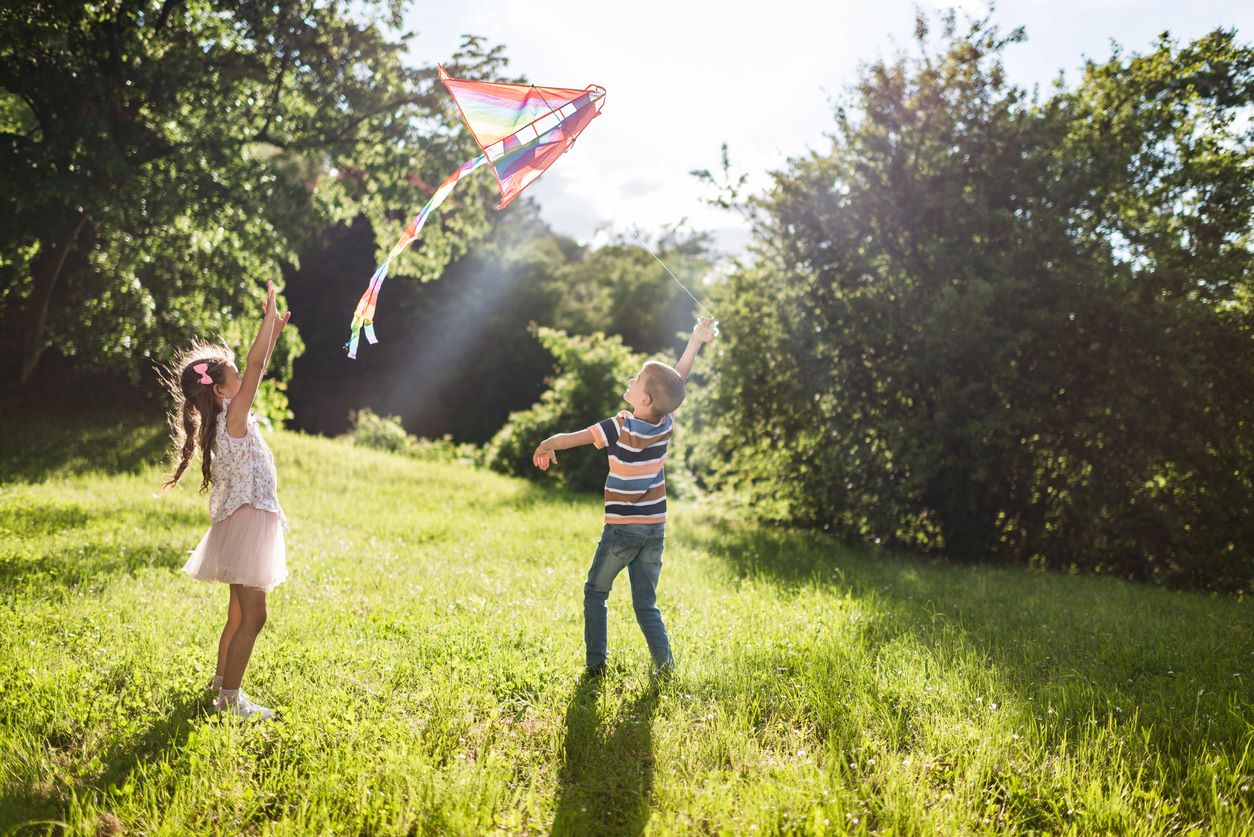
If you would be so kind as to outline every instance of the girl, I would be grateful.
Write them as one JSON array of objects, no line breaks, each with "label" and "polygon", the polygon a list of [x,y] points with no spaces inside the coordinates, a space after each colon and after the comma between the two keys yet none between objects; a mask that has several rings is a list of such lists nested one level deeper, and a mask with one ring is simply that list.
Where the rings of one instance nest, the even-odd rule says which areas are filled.
[{"label": "girl", "polygon": [[248,355],[244,375],[236,369],[232,354],[222,346],[197,345],[183,355],[176,367],[179,371],[166,382],[178,406],[170,418],[177,466],[164,488],[177,486],[199,445],[202,451],[202,493],[212,485],[210,497],[211,527],[182,569],[197,580],[225,582],[230,586],[228,617],[219,641],[216,672],[210,687],[217,694],[214,709],[247,718],[271,718],[272,710],[253,703],[239,688],[257,636],[266,621],[266,594],[286,578],[284,530],[288,527],[277,497],[273,456],[259,433],[250,409],[279,334],[290,318],[290,311],[278,315],[273,284],[269,282],[262,325]]}]

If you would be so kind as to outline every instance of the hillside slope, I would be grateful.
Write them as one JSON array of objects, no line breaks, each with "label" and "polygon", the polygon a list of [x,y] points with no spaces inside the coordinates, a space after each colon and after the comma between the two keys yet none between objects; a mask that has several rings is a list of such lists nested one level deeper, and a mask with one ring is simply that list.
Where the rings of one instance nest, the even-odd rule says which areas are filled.
[{"label": "hillside slope", "polygon": [[0,530],[0,832],[23,823],[65,824],[76,832],[108,827],[177,833],[535,833],[775,833],[1049,831],[1161,833],[1177,828],[1234,833],[1254,827],[1254,616],[1249,602],[1147,588],[1110,580],[968,567],[847,549],[816,535],[764,529],[679,502],[671,520],[659,598],[680,667],[672,680],[654,683],[623,578],[610,599],[611,672],[603,681],[582,682],[582,582],[600,529],[597,498],[563,495],[466,467],[423,463],[291,433],[271,434],[290,531],[289,580],[275,591],[244,688],[281,713],[278,723],[245,724],[207,714],[203,694],[227,601],[225,588],[187,580],[179,567],[207,526],[206,502],[193,483],[159,497],[161,430],[156,425],[4,424]]}]

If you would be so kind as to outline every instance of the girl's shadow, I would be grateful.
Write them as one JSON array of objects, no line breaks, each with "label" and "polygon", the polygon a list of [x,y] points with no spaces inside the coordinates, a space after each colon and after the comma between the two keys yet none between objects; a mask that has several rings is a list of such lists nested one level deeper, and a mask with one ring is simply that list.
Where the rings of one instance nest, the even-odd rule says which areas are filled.
[{"label": "girl's shadow", "polygon": [[[191,732],[205,717],[210,703],[201,696],[186,695],[177,698],[168,715],[158,719],[147,729],[104,757],[105,767],[102,773],[77,792],[80,797],[98,795],[99,799],[108,800],[113,789],[124,787],[130,782],[141,764],[157,764],[168,753],[177,752],[185,746]],[[25,825],[34,833],[54,830],[42,826],[60,824],[69,814],[70,799],[58,793],[41,792],[28,788],[0,795],[0,834],[26,833]]]},{"label": "girl's shadow", "polygon": [[559,776],[556,810],[552,833],[556,835],[614,834],[640,835],[649,820],[653,772],[652,723],[656,713],[659,697],[657,683],[651,683],[635,698],[624,703],[615,718],[602,720],[599,714],[599,701],[606,677],[584,677],[579,681],[568,705],[563,749],[564,761]]}]

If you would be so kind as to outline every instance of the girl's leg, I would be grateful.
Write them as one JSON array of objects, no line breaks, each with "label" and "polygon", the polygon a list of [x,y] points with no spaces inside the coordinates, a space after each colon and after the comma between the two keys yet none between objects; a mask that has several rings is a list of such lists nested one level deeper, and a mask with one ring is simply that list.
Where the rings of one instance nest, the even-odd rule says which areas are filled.
[{"label": "girl's leg", "polygon": [[229,691],[238,690],[254,646],[256,638],[267,620],[266,591],[232,584],[231,588],[239,604],[240,612],[240,622],[230,641],[223,671],[223,689]]},{"label": "girl's leg", "polygon": [[219,641],[217,661],[215,672],[215,676],[220,678],[224,675],[228,650],[232,639],[241,622],[241,615],[240,606],[236,590],[236,585],[230,585],[230,592],[228,612],[228,617]]}]

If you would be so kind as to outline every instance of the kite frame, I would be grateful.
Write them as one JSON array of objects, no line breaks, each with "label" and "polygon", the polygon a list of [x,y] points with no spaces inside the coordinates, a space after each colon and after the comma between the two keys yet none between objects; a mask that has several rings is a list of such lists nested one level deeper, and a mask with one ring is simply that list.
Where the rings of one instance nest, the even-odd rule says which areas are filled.
[{"label": "kite frame", "polygon": [[[552,106],[536,84],[520,85],[512,84],[508,86],[521,87],[528,87],[536,92],[549,109],[547,113],[537,117],[510,134],[496,141],[489,146],[485,146],[480,142],[456,96],[447,84],[448,80],[467,82],[476,82],[472,79],[464,79],[453,77],[441,64],[437,64],[437,68],[444,75],[439,79],[445,87],[457,108],[462,121],[485,157],[498,185],[498,192],[501,196],[502,202],[498,204],[497,209],[502,209],[522,192],[516,194],[506,201],[502,182],[496,167],[496,162],[488,151],[489,147],[503,144],[505,140],[516,136],[528,128],[532,128],[536,135],[536,140],[543,134],[534,126],[541,121],[559,112],[562,108],[572,103],[568,102],[557,108]],[[607,91],[603,86],[593,83],[583,87],[583,92],[593,94],[586,106],[597,108],[593,120],[602,114],[599,108],[595,107],[597,102],[605,99]],[[574,113],[561,118],[555,127],[563,123],[577,114],[581,108],[575,108]],[[535,178],[536,181],[547,172],[547,169]],[[481,82],[489,84],[504,84],[499,82]],[[571,139],[570,145],[574,144],[575,139]],[[570,90],[577,88],[560,88]]]}]

